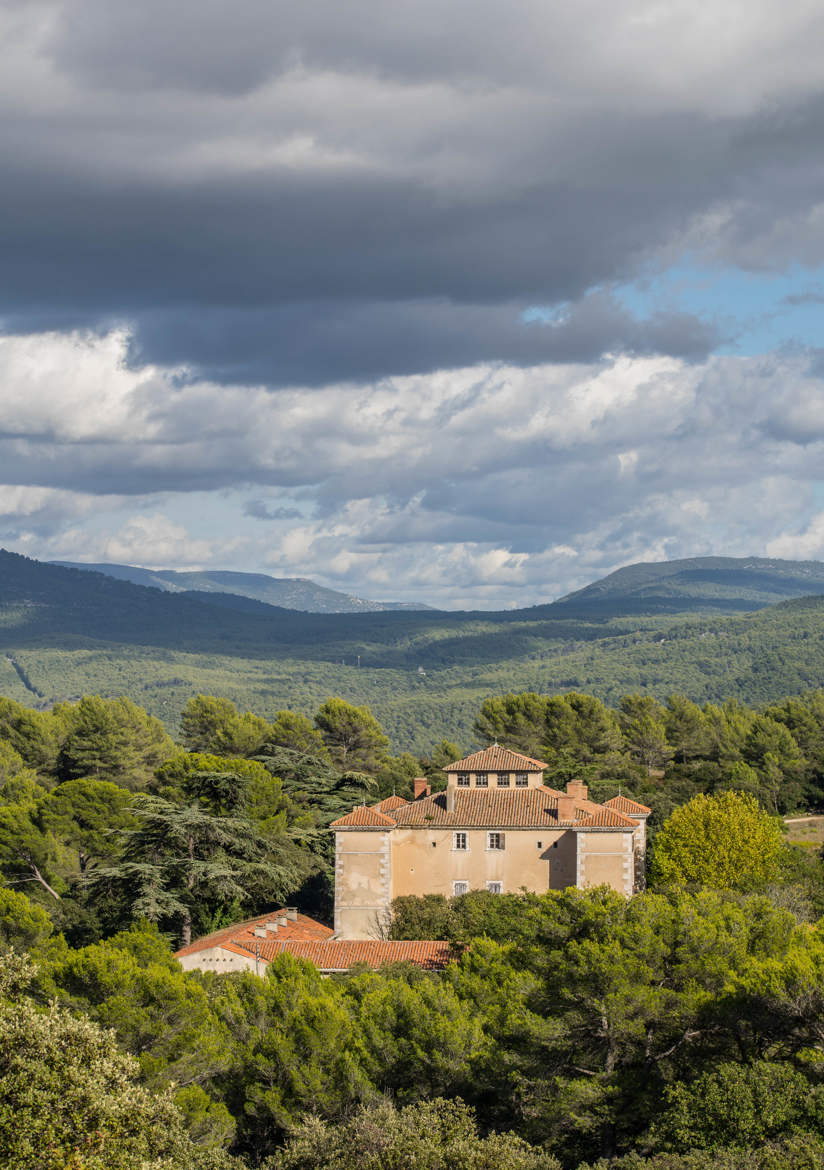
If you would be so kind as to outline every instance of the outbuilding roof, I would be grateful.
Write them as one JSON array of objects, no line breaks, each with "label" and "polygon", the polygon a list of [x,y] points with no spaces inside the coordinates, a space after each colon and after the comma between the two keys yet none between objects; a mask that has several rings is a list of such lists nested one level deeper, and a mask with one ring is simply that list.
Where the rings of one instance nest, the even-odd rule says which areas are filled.
[{"label": "outbuilding roof", "polygon": [[451,944],[445,941],[340,940],[312,942],[271,940],[260,941],[259,956],[255,944],[239,944],[239,949],[268,963],[281,954],[288,953],[310,961],[323,972],[345,971],[358,964],[364,964],[375,969],[387,963],[398,962],[410,962],[426,970],[440,970],[455,956]]},{"label": "outbuilding roof", "polygon": [[442,770],[448,773],[459,772],[515,771],[528,772],[543,772],[548,765],[544,762],[495,744],[447,766]]},{"label": "outbuilding roof", "polygon": [[255,934],[255,929],[266,929],[267,923],[278,923],[277,933],[271,932],[266,937],[284,940],[315,941],[332,937],[333,930],[319,922],[290,908],[281,908],[270,911],[263,915],[237,923],[198,939],[176,952],[177,957],[187,956],[232,942],[261,941]]}]

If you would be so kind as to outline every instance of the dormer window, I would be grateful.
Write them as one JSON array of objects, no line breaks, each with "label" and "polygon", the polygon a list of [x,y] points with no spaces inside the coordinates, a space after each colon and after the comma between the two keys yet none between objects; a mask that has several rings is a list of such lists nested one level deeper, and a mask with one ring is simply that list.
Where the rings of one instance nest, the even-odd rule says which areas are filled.
[{"label": "dormer window", "polygon": [[457,786],[464,787],[470,787],[470,775],[466,773],[459,773],[457,776]]},{"label": "dormer window", "polygon": [[476,776],[476,787],[481,787],[485,788],[488,787],[488,774],[484,773],[478,773]]},{"label": "dormer window", "polygon": [[510,773],[498,773],[497,778],[497,785],[500,787],[510,787],[511,778]]},{"label": "dormer window", "polygon": [[528,786],[528,773],[517,773],[516,776],[515,783],[516,787],[524,787]]}]

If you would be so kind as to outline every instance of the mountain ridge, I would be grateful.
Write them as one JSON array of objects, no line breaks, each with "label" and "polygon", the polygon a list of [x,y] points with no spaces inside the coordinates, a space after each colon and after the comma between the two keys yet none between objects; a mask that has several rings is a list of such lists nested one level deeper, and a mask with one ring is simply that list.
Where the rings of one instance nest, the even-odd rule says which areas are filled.
[{"label": "mountain ridge", "polygon": [[[614,597],[608,585],[599,596],[510,611],[404,611],[347,614],[298,612],[227,594],[165,592],[97,573],[48,564],[0,550],[0,693],[37,708],[93,692],[109,697],[125,694],[163,720],[173,734],[187,700],[199,692],[217,694],[268,717],[286,707],[311,715],[331,694],[372,708],[392,738],[394,749],[426,752],[442,738],[473,743],[472,723],[483,699],[510,691],[589,692],[614,705],[623,694],[639,691],[663,698],[676,691],[698,702],[737,698],[753,705],[824,685],[824,593],[803,594],[771,604],[764,597],[799,586],[790,561],[776,567],[777,581],[762,564],[733,562],[734,571],[754,583],[749,600],[740,581],[717,598],[717,575],[701,581],[695,598],[643,593],[647,569],[638,570],[635,586]],[[700,572],[729,572],[728,561]],[[819,582],[804,572],[801,583],[816,588]],[[676,589],[687,589],[691,578],[681,577]]]},{"label": "mountain ridge", "polygon": [[107,562],[97,563],[54,561],[48,562],[60,567],[99,573],[146,587],[157,588],[164,592],[220,594],[241,597],[286,609],[315,613],[349,613],[429,610],[429,606],[403,602],[382,602],[365,599],[322,586],[308,578],[279,578],[266,574],[219,570],[158,570]]}]

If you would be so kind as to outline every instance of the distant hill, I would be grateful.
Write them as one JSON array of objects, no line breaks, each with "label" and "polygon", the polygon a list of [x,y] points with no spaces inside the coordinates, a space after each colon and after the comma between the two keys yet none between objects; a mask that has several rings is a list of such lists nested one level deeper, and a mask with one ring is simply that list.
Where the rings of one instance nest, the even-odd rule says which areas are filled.
[{"label": "distant hill", "polygon": [[824,594],[824,563],[816,561],[803,562],[761,558],[704,557],[665,562],[639,563],[624,567],[585,587],[560,599],[556,604],[571,611],[610,614],[701,611],[705,610],[750,611],[795,597]]},{"label": "distant hill", "polygon": [[[0,692],[37,708],[87,693],[128,696],[160,718],[174,734],[184,705],[197,692],[216,694],[268,717],[285,706],[311,715],[330,694],[371,706],[390,734],[394,750],[426,751],[444,737],[468,749],[474,742],[472,723],[484,697],[509,691],[587,691],[614,705],[622,694],[640,690],[664,698],[676,690],[698,701],[736,698],[757,705],[824,684],[824,600],[820,564],[714,558],[694,570],[677,565],[630,566],[560,602],[517,611],[489,612],[406,611],[342,613],[298,612],[227,593],[161,591],[99,573],[42,563],[0,550]],[[802,588],[819,594],[766,604],[765,597]],[[739,612],[748,598],[751,612]]]},{"label": "distant hill", "polygon": [[227,571],[196,571],[154,570],[112,563],[82,563],[58,561],[52,563],[62,567],[102,573],[113,578],[174,593],[193,592],[229,594],[288,609],[314,613],[360,613],[399,610],[419,611],[432,608],[422,604],[399,602],[382,602],[367,600],[330,589],[304,578],[278,578],[263,574]]}]

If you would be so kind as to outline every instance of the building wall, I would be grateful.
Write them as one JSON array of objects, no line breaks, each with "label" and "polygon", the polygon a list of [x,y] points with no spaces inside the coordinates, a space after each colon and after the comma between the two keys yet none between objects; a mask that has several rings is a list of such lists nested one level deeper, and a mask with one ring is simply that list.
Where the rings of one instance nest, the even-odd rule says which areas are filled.
[{"label": "building wall", "polygon": [[640,892],[645,888],[646,882],[646,816],[638,818],[638,826],[633,834],[634,870],[634,892]]},{"label": "building wall", "polygon": [[[256,960],[254,955],[244,956],[218,946],[208,948],[177,958],[183,970],[196,970],[223,972],[250,970],[254,972],[256,968]],[[258,965],[260,974],[264,973],[267,963],[261,960]]]},{"label": "building wall", "polygon": [[[509,785],[499,786],[497,782],[498,773],[493,771],[462,773],[469,776],[470,782],[468,786],[461,786],[462,790],[481,788],[484,791],[505,791],[514,790],[519,787],[515,781],[517,770],[513,770],[507,773],[510,778]],[[527,782],[526,787],[531,788],[543,787],[543,771],[527,772]],[[447,789],[457,787],[457,772],[449,772],[447,776]],[[479,775],[486,780],[486,784],[478,784]]]},{"label": "building wall", "polygon": [[504,850],[489,850],[486,846],[488,829],[466,829],[469,848],[465,851],[453,849],[453,829],[399,828],[391,832],[392,864],[392,897],[436,893],[452,897],[454,881],[467,881],[470,889],[485,889],[488,881],[503,882],[503,892],[512,893],[524,887],[533,892],[544,892],[576,884],[575,837],[570,831],[505,829]]},{"label": "building wall", "polygon": [[626,831],[609,831],[588,830],[577,832],[578,844],[578,876],[577,885],[583,889],[605,884],[629,896],[633,893],[635,882],[635,867],[633,843],[633,833]]},{"label": "building wall", "polygon": [[335,931],[341,938],[366,939],[379,937],[382,926],[388,916],[392,894],[391,889],[392,860],[389,841],[390,833],[385,830],[352,830],[336,832],[335,886]]}]

